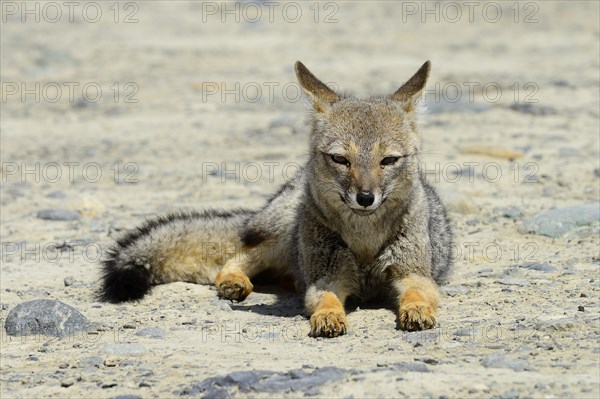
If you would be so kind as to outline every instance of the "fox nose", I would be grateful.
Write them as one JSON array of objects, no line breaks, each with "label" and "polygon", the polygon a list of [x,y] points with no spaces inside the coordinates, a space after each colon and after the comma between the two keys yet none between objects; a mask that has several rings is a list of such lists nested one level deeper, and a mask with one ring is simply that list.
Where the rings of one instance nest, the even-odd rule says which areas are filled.
[{"label": "fox nose", "polygon": [[369,191],[362,191],[357,194],[356,200],[357,198],[357,202],[360,206],[367,207],[373,204],[375,199],[375,197],[373,193]]}]

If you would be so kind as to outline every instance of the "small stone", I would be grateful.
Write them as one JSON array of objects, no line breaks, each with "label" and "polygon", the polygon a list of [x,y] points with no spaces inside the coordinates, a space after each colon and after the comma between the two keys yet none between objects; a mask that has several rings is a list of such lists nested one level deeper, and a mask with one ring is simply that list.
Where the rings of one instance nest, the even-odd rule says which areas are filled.
[{"label": "small stone", "polygon": [[37,217],[45,220],[64,221],[70,221],[79,219],[79,214],[76,212],[64,209],[53,208],[51,209],[45,209],[37,212]]},{"label": "small stone", "polygon": [[65,278],[64,281],[63,280],[65,286],[71,286],[75,282],[75,278],[73,276],[69,276]]},{"label": "small stone", "polygon": [[108,382],[106,383],[102,383],[101,388],[104,389],[112,388],[118,385],[116,382]]},{"label": "small stone", "polygon": [[61,387],[67,388],[75,384],[75,382],[76,382],[74,378],[67,378],[63,380],[61,380]]},{"label": "small stone", "polygon": [[584,306],[580,305],[578,307],[578,311],[582,312],[586,311],[585,310]]},{"label": "small stone", "polygon": [[541,271],[549,273],[556,272],[556,268],[552,266],[549,263],[545,262],[541,263],[537,262],[532,262],[534,263],[527,263],[523,265],[519,266],[522,268],[532,270]]},{"label": "small stone", "polygon": [[123,325],[123,329],[136,329],[137,327],[136,323],[134,322],[128,322]]},{"label": "small stone", "polygon": [[5,323],[5,328],[7,333],[14,336],[33,335],[38,334],[61,337],[73,334],[77,332],[85,331],[89,323],[86,317],[76,309],[60,301],[42,299],[22,303],[13,308],[7,317]]},{"label": "small stone", "polygon": [[155,339],[164,339],[166,334],[165,330],[155,327],[147,327],[142,329],[135,334],[138,336],[142,336]]}]

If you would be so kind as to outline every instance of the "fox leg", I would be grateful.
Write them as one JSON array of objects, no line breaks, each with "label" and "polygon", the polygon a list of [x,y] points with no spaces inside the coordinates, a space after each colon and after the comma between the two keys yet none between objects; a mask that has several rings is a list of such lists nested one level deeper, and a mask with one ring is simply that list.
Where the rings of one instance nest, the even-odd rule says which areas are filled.
[{"label": "fox leg", "polygon": [[305,296],[306,309],[310,315],[311,336],[316,337],[320,336],[331,337],[335,337],[346,334],[348,323],[345,312],[343,303],[348,295],[345,290],[332,288],[332,290],[326,290],[318,289],[316,285],[312,285],[308,289]]},{"label": "fox leg", "polygon": [[228,260],[217,274],[214,282],[220,296],[226,299],[242,301],[253,291],[253,285],[250,279],[267,269],[272,267],[271,255],[273,251],[272,243],[266,241],[253,247],[245,246]]},{"label": "fox leg", "polygon": [[435,326],[439,299],[439,292],[436,283],[429,277],[422,276],[415,274],[410,274],[394,282],[394,286],[398,293],[398,323],[401,330],[413,331],[429,329]]}]

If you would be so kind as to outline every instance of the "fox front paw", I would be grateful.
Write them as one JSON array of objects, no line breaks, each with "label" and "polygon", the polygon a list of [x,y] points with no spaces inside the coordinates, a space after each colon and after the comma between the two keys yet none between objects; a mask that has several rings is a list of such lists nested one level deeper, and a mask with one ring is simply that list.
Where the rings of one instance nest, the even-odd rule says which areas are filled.
[{"label": "fox front paw", "polygon": [[417,302],[407,302],[402,304],[399,313],[399,328],[408,331],[416,331],[429,329],[434,327],[436,323],[436,310],[432,305],[424,301],[419,301]]},{"label": "fox front paw", "polygon": [[219,296],[229,300],[242,301],[252,292],[253,286],[248,277],[240,270],[236,271],[219,272],[215,280],[215,284],[217,288]]},{"label": "fox front paw", "polygon": [[343,311],[325,308],[325,309],[318,310],[310,317],[311,332],[311,336],[316,337],[335,337],[346,334],[348,322]]}]

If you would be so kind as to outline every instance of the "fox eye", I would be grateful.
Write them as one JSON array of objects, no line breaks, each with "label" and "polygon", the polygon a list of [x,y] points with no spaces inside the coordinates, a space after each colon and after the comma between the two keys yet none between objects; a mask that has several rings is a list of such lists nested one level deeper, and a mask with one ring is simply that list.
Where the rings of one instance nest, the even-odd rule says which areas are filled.
[{"label": "fox eye", "polygon": [[383,159],[380,163],[380,165],[385,166],[393,165],[398,161],[399,157],[391,156]]},{"label": "fox eye", "polygon": [[350,165],[349,161],[344,157],[336,154],[332,155],[331,156],[332,161],[338,164],[342,164],[348,166]]}]

